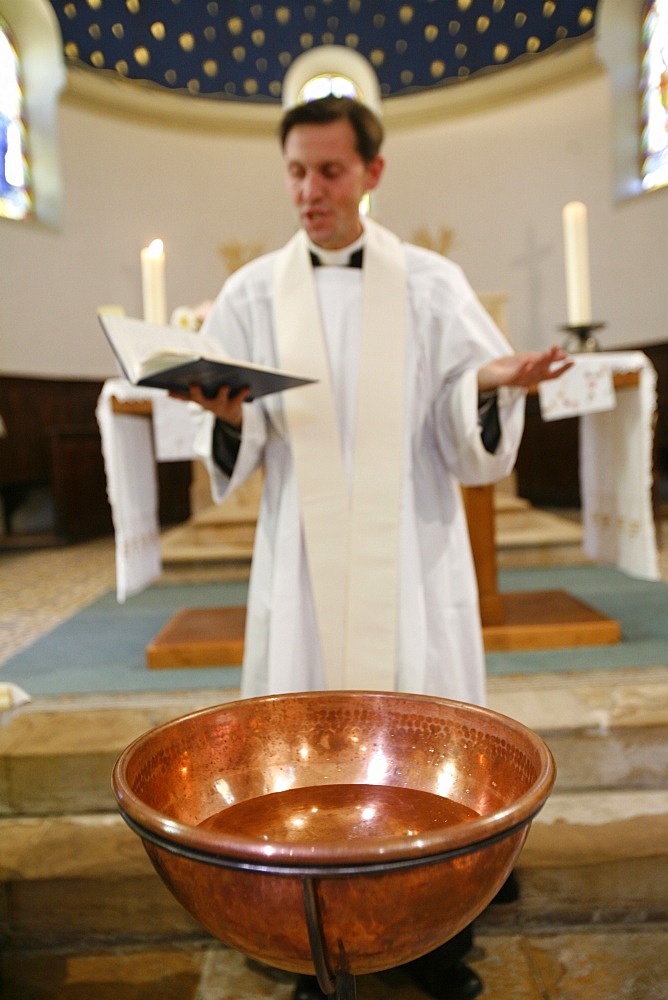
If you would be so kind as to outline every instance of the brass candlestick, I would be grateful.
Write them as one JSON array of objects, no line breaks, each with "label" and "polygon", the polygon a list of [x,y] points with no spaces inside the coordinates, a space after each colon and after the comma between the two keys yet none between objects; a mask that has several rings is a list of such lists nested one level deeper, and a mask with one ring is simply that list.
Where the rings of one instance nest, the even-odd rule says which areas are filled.
[{"label": "brass candlestick", "polygon": [[606,324],[603,322],[596,322],[585,324],[572,324],[562,325],[560,329],[567,332],[567,336],[562,346],[566,350],[570,353],[583,353],[596,352],[602,350],[594,331],[604,328]]}]

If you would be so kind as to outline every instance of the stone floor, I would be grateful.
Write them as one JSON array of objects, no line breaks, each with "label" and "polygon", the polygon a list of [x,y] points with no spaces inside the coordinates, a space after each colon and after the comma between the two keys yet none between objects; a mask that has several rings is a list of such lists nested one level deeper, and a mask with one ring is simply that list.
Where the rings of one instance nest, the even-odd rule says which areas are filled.
[{"label": "stone floor", "polygon": [[[202,942],[187,947],[92,951],[81,954],[30,954],[11,959],[5,966],[6,985],[2,1000],[291,1000],[293,977],[252,967],[242,956],[219,945]],[[469,963],[485,981],[484,1000],[665,1000],[668,981],[668,942],[665,928],[621,929],[592,928],[545,934],[479,933]],[[424,994],[410,983],[401,969],[356,979],[357,1000],[424,1000]]]},{"label": "stone floor", "polygon": [[[112,536],[59,548],[37,548],[26,551],[14,549],[0,552],[0,665],[16,653],[115,586],[115,548]],[[158,584],[218,581],[234,577],[217,563],[189,563],[173,567],[166,565]],[[242,566],[239,573],[248,573]]]},{"label": "stone floor", "polygon": [[[668,996],[668,928],[664,922],[611,920],[605,912],[583,924],[572,917],[559,925],[524,921],[513,903],[506,907],[492,907],[477,925],[475,947],[468,960],[485,982],[484,1000],[661,1000]],[[148,944],[84,941],[75,946],[46,947],[39,940],[20,950],[0,950],[0,996],[5,1000],[187,1000],[288,1000],[292,993],[293,977],[252,966],[242,956],[209,939],[198,935]],[[0,553],[0,667],[13,654],[114,585],[113,540],[105,539],[61,549]],[[529,683],[520,696],[511,683],[490,687],[494,706],[519,719],[525,710],[532,713],[525,723],[553,724],[562,707],[584,731],[610,718],[605,712],[619,712],[620,693],[603,677],[579,693],[577,677],[560,681],[552,691],[541,690],[542,704],[538,706],[537,688]],[[357,978],[357,1000],[422,1000],[423,994],[398,969],[377,975]],[[220,568],[213,565],[184,565],[166,570],[162,581],[219,579]],[[637,690],[629,680],[628,711],[638,713]],[[668,580],[667,547],[664,540],[661,552],[662,578]],[[653,808],[660,810],[661,792],[652,791]],[[646,700],[643,710],[648,718],[653,707]],[[630,733],[641,721],[628,719]],[[548,821],[562,823],[557,810]],[[590,839],[582,850],[597,849]],[[666,873],[656,869],[657,883]],[[577,771],[577,758],[570,766]]]}]

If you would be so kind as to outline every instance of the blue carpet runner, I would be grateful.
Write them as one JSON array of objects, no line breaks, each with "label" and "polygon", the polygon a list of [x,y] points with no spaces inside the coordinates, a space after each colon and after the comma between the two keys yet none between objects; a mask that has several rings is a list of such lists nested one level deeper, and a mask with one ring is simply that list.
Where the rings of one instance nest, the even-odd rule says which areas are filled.
[{"label": "blue carpet runner", "polygon": [[[145,665],[145,647],[173,614],[182,608],[245,604],[247,588],[244,582],[174,586],[155,585],[119,606],[114,592],[109,592],[11,658],[0,670],[0,680],[16,683],[34,697],[123,692],[167,691],[237,688],[240,682],[240,668],[223,667],[150,670]],[[622,643],[611,646],[593,646],[541,651],[490,653],[487,658],[488,676],[658,666],[668,665],[668,584],[635,580],[612,568],[596,566],[501,570],[499,577],[500,590],[562,589],[621,623]]]}]

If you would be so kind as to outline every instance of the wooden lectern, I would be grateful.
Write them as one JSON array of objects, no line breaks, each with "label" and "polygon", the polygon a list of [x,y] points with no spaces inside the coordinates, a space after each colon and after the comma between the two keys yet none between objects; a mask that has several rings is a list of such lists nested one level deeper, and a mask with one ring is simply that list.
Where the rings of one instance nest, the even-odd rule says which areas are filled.
[{"label": "wooden lectern", "polygon": [[606,617],[583,602],[560,590],[502,593],[498,591],[494,515],[494,490],[492,486],[463,487],[463,497],[469,525],[469,531],[478,585],[484,645],[486,652],[530,650],[613,644],[620,641],[621,633],[619,622]]}]

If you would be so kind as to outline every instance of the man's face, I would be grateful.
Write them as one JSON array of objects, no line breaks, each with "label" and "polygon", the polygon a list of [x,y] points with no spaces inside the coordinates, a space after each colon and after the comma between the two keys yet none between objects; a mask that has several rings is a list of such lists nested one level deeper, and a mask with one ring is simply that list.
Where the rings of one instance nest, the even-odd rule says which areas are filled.
[{"label": "man's face", "polygon": [[299,217],[300,223],[314,243],[326,249],[338,249],[352,243],[360,234],[362,229],[359,217],[359,205],[363,195],[377,186],[385,163],[379,155],[367,165],[356,150],[354,130],[348,121],[341,120],[325,124],[308,124],[293,126],[285,140],[284,151],[287,190]]}]

